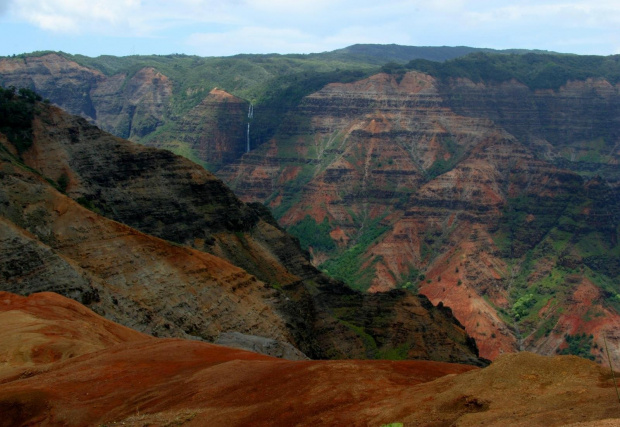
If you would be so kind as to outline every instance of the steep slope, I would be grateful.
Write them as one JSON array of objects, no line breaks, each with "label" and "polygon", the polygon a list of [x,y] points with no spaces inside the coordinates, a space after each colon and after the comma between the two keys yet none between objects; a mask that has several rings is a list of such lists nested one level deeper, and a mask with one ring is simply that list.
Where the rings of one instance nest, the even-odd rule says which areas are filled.
[{"label": "steep slope", "polygon": [[56,53],[50,53],[45,55],[11,59],[7,58],[0,59],[0,74],[2,74],[2,86],[7,87],[12,86],[33,89],[75,114],[85,117],[119,136],[138,139],[156,130],[162,123],[167,105],[171,101],[172,83],[167,77],[151,67],[143,67],[131,74],[124,73],[108,76],[98,70],[80,65]]},{"label": "steep slope", "polygon": [[[182,150],[185,144],[195,158],[204,163],[211,169],[217,169],[220,165],[230,163],[249,150],[249,140],[250,104],[246,101],[233,96],[222,90],[215,88],[203,100],[180,119],[178,124],[172,125],[170,132],[176,134],[176,141],[160,142],[155,138],[152,144],[163,148],[174,148],[174,144],[178,141],[178,151]],[[248,126],[244,126],[247,122]]]},{"label": "steep slope", "polygon": [[55,293],[39,293],[24,297],[7,292],[0,292],[0,321],[5,326],[0,333],[0,341],[2,345],[0,352],[0,383],[7,382],[20,376],[28,376],[39,370],[47,370],[51,364],[101,350],[120,343],[148,340],[153,338],[105,319],[99,316],[73,300],[65,298]]},{"label": "steep slope", "polygon": [[[617,56],[603,57],[541,54],[489,55],[481,53],[443,62],[419,61],[383,67],[387,73],[363,80],[356,72],[368,73],[369,68],[335,70],[336,62],[322,63],[323,57],[240,56],[228,59],[204,59],[176,56],[152,58],[72,58],[109,77],[148,67],[159,70],[175,83],[182,74],[181,89],[175,86],[172,120],[142,141],[169,147],[202,162],[182,146],[223,147],[222,155],[210,151],[214,170],[240,153],[241,135],[251,123],[251,151],[241,162],[218,172],[245,200],[267,202],[279,218],[312,254],[314,264],[359,289],[378,291],[401,287],[423,292],[437,305],[440,301],[453,308],[458,319],[481,344],[484,356],[494,357],[503,352],[528,349],[546,353],[571,352],[599,359],[603,335],[615,343],[620,299],[618,285],[620,271],[618,171],[618,117],[620,69]],[[209,248],[271,284],[282,285],[275,261],[252,261],[252,252],[258,247],[235,228],[235,239],[213,245],[200,229],[181,230],[160,212],[155,212],[162,236],[176,235],[200,249],[203,238]],[[331,286],[303,261],[300,265],[287,240],[260,221],[261,242],[267,241],[292,274]],[[326,54],[333,62],[366,54],[368,61],[412,51],[395,46],[356,46],[346,51]],[[222,94],[217,103],[206,80],[257,103],[255,119],[248,119],[243,101]],[[218,145],[209,136],[219,125],[225,116],[227,131]],[[1,63],[18,70],[25,57]],[[190,62],[193,72],[178,74]],[[196,137],[192,128],[205,133],[205,138]],[[408,73],[407,68],[428,71]],[[200,127],[201,117],[210,125]],[[188,119],[176,124],[184,114]]]},{"label": "steep slope", "polygon": [[[58,347],[59,342],[68,343],[64,351],[68,358],[34,366],[14,361],[16,367],[24,369],[19,376],[0,378],[0,425],[100,425],[104,424],[141,425],[200,425],[211,424],[236,425],[381,425],[397,422],[407,425],[534,425],[559,426],[576,422],[617,423],[617,402],[610,373],[589,361],[575,357],[547,358],[527,353],[504,356],[487,368],[479,369],[470,366],[424,361],[287,361],[201,342],[125,335],[130,331],[104,320],[78,304],[53,294],[39,294],[26,298],[0,293],[0,316],[15,322],[26,322],[32,334],[23,340],[22,330],[5,330],[2,335],[3,348],[9,352],[24,351],[35,354],[42,348]],[[96,345],[97,351],[85,352],[81,339],[94,340],[78,332],[85,325],[101,334]],[[75,334],[70,340],[62,341],[67,332]]]},{"label": "steep slope", "polygon": [[292,344],[313,358],[427,358],[481,364],[475,344],[445,307],[435,307],[426,299],[399,290],[383,295],[364,295],[326,277],[314,268],[294,240],[281,230],[263,206],[243,204],[214,176],[188,160],[165,151],[148,148],[108,135],[83,120],[26,97],[27,91],[19,95],[6,91],[1,98],[16,110],[30,111],[32,118],[29,143],[16,147],[10,140],[2,139],[1,235],[3,245],[11,249],[0,257],[2,289],[25,294],[42,290],[55,291],[87,303],[101,314],[135,328],[162,336],[193,336],[212,341],[225,332],[240,332]]},{"label": "steep slope", "polygon": [[56,291],[90,305],[103,315],[148,333],[164,336],[183,336],[192,335],[213,341],[221,332],[238,331],[295,343],[276,307],[274,291],[244,271],[215,256],[174,245],[103,217],[85,208],[54,189],[41,178],[9,161],[3,161],[1,238],[4,250],[0,260],[3,290],[25,294],[45,290]]},{"label": "steep slope", "polygon": [[[377,72],[379,67],[390,61],[402,63],[418,58],[442,61],[475,52],[501,52],[488,49],[461,47],[421,47],[390,45],[356,45],[331,52],[305,55],[239,55],[231,57],[202,57],[183,55],[163,55],[115,57],[105,56],[94,58],[63,53],[41,52],[10,57],[0,57],[0,87],[27,87],[73,114],[80,115],[101,128],[118,136],[152,146],[169,149],[208,167],[212,172],[241,156],[246,150],[247,123],[247,104],[254,102],[257,115],[252,123],[251,148],[269,141],[287,112],[298,104],[303,97],[320,89],[328,83],[358,80]],[[239,98],[216,96],[211,92],[215,87]],[[245,110],[237,108],[245,101]]]},{"label": "steep slope", "polygon": [[[419,290],[434,302],[447,304],[479,343],[485,358],[526,348],[549,354],[569,346],[563,338],[583,333],[595,335],[585,354],[601,361],[602,334],[614,343],[614,358],[619,359],[615,330],[619,321],[617,299],[618,230],[620,207],[613,182],[594,178],[587,181],[577,174],[545,160],[538,145],[517,138],[486,116],[466,111],[466,103],[429,74],[410,72],[403,74],[379,74],[351,84],[331,84],[309,96],[287,116],[274,139],[217,173],[246,201],[262,201],[272,208],[279,220],[311,250],[315,265],[361,290],[380,291],[401,287]],[[561,315],[579,299],[575,294],[595,283],[599,289],[582,307],[592,307],[598,323],[580,322],[579,327]],[[576,97],[574,88],[580,88],[582,98],[591,90],[590,84],[574,84],[555,97],[553,92],[537,92],[531,96],[549,98],[546,105],[558,105]],[[484,95],[488,111],[499,92],[484,93],[484,85],[469,83]],[[585,124],[578,121],[572,139],[576,145]],[[609,91],[599,106],[616,101],[614,89]],[[570,115],[588,115],[577,101]],[[544,126],[531,130],[539,142]],[[614,132],[613,124],[599,132]],[[454,83],[468,88],[463,79]],[[501,99],[512,99],[508,90]],[[515,119],[513,127],[525,126]]]},{"label": "steep slope", "polygon": [[34,55],[0,58],[0,87],[24,87],[35,91],[59,106],[118,136],[149,145],[172,150],[214,170],[237,158],[247,150],[248,100],[258,101],[257,109],[260,113],[252,133],[252,144],[257,145],[271,136],[285,111],[304,95],[318,89],[328,82],[364,77],[375,71],[377,67],[363,60],[321,59],[298,56],[263,55],[220,58],[206,58],[177,55],[115,58],[108,56],[94,58],[49,52],[43,52]]}]

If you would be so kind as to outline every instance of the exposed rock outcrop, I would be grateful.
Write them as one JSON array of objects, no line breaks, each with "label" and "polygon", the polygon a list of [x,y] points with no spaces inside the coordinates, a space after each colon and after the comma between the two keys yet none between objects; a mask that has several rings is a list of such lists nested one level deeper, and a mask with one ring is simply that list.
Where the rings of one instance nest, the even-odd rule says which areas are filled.
[{"label": "exposed rock outcrop", "polygon": [[172,82],[164,75],[151,67],[143,67],[132,75],[120,74],[109,76],[95,69],[82,66],[55,53],[45,55],[20,58],[0,58],[0,73],[2,86],[24,87],[35,90],[72,113],[84,117],[104,129],[124,138],[139,139],[153,132],[163,124],[164,118],[172,93]]},{"label": "exposed rock outcrop", "polygon": [[[556,336],[562,336],[563,327],[554,308],[545,319],[521,320],[528,310],[517,313],[514,308],[520,297],[538,301],[537,310],[550,300],[556,307],[569,307],[572,284],[554,279],[552,285],[538,285],[544,271],[564,278],[582,263],[565,264],[565,259],[590,259],[586,254],[596,252],[597,265],[588,266],[614,280],[619,273],[600,270],[603,257],[613,267],[618,250],[618,220],[620,213],[613,180],[587,180],[565,168],[566,162],[551,162],[570,146],[585,148],[584,138],[604,138],[611,164],[617,161],[617,149],[609,145],[615,138],[614,124],[586,133],[588,116],[582,104],[590,106],[601,124],[605,106],[617,103],[617,89],[601,81],[574,82],[556,92],[532,91],[514,82],[494,86],[457,81],[448,86],[425,74],[412,72],[401,75],[379,74],[351,84],[331,84],[304,99],[287,117],[274,139],[218,173],[243,200],[266,202],[285,225],[309,245],[315,264],[361,289],[382,292],[397,287],[417,288],[435,304],[442,302],[452,308],[456,316],[480,344],[483,356],[492,357],[526,348],[550,354],[567,345],[557,338],[555,349],[542,342],[554,327]],[[570,117],[581,115],[572,133],[568,118],[558,118],[555,112],[570,104]],[[619,318],[614,309],[604,323],[607,337]],[[527,264],[533,253],[545,255],[546,263]],[[594,334],[597,345],[602,346],[602,329],[579,331]],[[587,283],[592,273],[582,269],[575,280]],[[604,241],[607,255],[596,249],[596,240]],[[599,98],[581,103],[594,90]],[[527,111],[526,102],[536,103],[538,110]],[[601,194],[588,190],[601,184]],[[596,213],[589,206],[598,206]]]},{"label": "exposed rock outcrop", "polygon": [[[364,295],[326,277],[313,267],[293,239],[280,229],[263,206],[243,204],[216,177],[188,160],[165,151],[144,147],[106,134],[80,118],[68,115],[57,108],[40,104],[40,113],[33,122],[33,143],[18,157],[10,154],[11,142],[4,140],[2,154],[2,239],[18,251],[25,251],[29,260],[22,265],[15,252],[0,259],[4,289],[24,294],[51,289],[82,300],[103,315],[143,331],[163,336],[193,336],[214,341],[223,332],[238,332],[290,343],[312,358],[374,358],[389,355],[399,358],[428,358],[467,363],[484,364],[476,355],[477,348],[448,310],[432,306],[428,301],[399,290],[383,295]],[[66,195],[54,189],[51,183],[64,190]],[[38,274],[51,274],[46,282]]]},{"label": "exposed rock outcrop", "polygon": [[[524,348],[549,354],[569,348],[563,333],[594,335],[587,356],[598,358],[603,334],[615,342],[613,331],[620,305],[616,285],[620,272],[618,172],[620,154],[618,129],[619,87],[601,78],[574,81],[549,89],[533,89],[515,80],[503,82],[439,79],[419,72],[392,74],[381,74],[351,84],[331,84],[303,99],[297,108],[272,110],[280,119],[268,123],[279,128],[275,137],[244,156],[242,160],[217,171],[245,201],[267,202],[283,225],[299,236],[312,255],[314,264],[360,289],[380,292],[400,286],[425,293],[434,304],[446,303],[478,342],[487,358]],[[216,170],[246,151],[247,103],[224,92],[196,86],[169,96],[175,83],[152,68],[135,66],[136,73],[106,75],[55,54],[0,60],[1,84],[34,87],[52,100],[122,135],[174,150]],[[222,212],[204,217],[254,223],[256,214],[262,217],[252,229],[253,239],[247,240],[246,232],[231,224],[235,238],[219,239],[217,233],[205,233],[196,213],[174,213],[192,225],[180,227],[164,210],[152,209],[145,220],[127,218],[132,208],[123,207],[128,193],[116,196],[101,189],[111,184],[94,182],[90,187],[70,186],[74,197],[92,197],[103,190],[122,221],[141,224],[141,230],[225,257],[268,283],[293,284],[298,277],[327,284],[280,233],[273,220],[256,205],[238,216]],[[605,313],[603,325],[590,329],[590,321],[570,323],[561,312],[571,305],[576,288],[593,285],[599,289],[592,312]],[[284,79],[271,88],[276,92],[289,84],[290,95],[296,95],[295,79]],[[251,255],[267,241],[273,252],[267,260]],[[244,87],[243,78],[234,76],[234,87]],[[63,168],[57,166],[52,179],[62,176]],[[97,208],[111,216],[109,208],[100,204]],[[286,271],[278,267],[279,259],[287,263]],[[178,211],[184,212],[189,206],[182,202]],[[153,134],[148,123],[158,123]],[[162,156],[157,162],[170,166]]]}]

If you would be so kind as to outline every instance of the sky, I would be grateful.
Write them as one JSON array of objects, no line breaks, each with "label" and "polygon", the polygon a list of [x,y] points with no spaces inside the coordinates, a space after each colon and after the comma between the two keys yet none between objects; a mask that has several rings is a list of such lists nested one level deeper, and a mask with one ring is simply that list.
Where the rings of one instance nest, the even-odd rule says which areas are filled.
[{"label": "sky", "polygon": [[169,54],[177,53],[205,56],[225,56],[243,53],[306,53],[330,51],[358,43],[397,44],[415,46],[465,46],[501,49],[514,48],[537,49],[568,53],[602,55],[620,54],[620,0],[539,0],[535,1],[469,0],[37,0],[0,0],[0,56],[49,50],[96,57],[100,55]]}]

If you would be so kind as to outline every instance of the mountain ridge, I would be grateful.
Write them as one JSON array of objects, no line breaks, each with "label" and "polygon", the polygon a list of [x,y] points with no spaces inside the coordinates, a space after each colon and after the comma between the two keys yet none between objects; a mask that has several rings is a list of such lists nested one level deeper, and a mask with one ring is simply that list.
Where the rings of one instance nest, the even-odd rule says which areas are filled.
[{"label": "mountain ridge", "polygon": [[[611,340],[618,317],[615,301],[617,271],[603,266],[616,266],[619,210],[613,178],[588,177],[560,167],[545,158],[545,150],[565,150],[547,135],[589,118],[585,109],[566,110],[561,124],[528,128],[532,138],[516,137],[489,116],[498,111],[510,127],[520,126],[519,116],[510,114],[498,86],[490,85],[493,97],[483,98],[485,87],[466,80],[455,80],[452,84],[480,94],[479,109],[489,108],[489,115],[462,113],[465,108],[446,96],[445,83],[427,74],[413,71],[400,75],[382,73],[354,83],[334,83],[305,98],[296,110],[291,111],[273,140],[218,172],[243,199],[268,203],[281,222],[311,247],[316,265],[359,289],[383,291],[399,286],[421,291],[436,303],[443,302],[455,310],[455,314],[481,344],[482,354],[489,358],[524,348],[535,350],[539,344],[546,351],[562,351],[565,336],[594,333],[599,361],[603,332]],[[562,313],[580,287],[599,287],[583,304],[607,320],[606,326],[569,321]],[[557,94],[546,92],[532,94],[545,100],[546,105],[557,103],[567,106],[592,88],[608,87],[597,81],[571,84]],[[618,99],[614,89],[598,105],[589,107],[589,114],[604,114],[606,106]],[[589,131],[605,135],[611,133],[608,144],[613,142],[614,124]],[[507,93],[524,88],[515,82],[501,85]],[[555,347],[543,343],[553,331]],[[521,341],[521,329],[534,339]],[[562,144],[577,146],[577,141],[562,139]],[[544,312],[545,303],[553,304],[554,309]],[[611,163],[619,153],[611,151]]]}]

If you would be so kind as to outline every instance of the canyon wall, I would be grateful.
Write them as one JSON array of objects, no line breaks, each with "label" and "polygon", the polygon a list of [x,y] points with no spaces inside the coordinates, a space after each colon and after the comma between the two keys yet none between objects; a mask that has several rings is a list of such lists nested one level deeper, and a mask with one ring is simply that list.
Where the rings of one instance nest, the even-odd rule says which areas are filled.
[{"label": "canyon wall", "polygon": [[[453,308],[456,317],[477,340],[486,358],[523,349],[549,353],[572,351],[602,361],[602,336],[617,344],[620,339],[614,332],[620,303],[618,284],[620,269],[618,184],[619,180],[619,86],[601,78],[574,80],[554,89],[533,89],[515,80],[474,82],[465,78],[440,79],[420,72],[381,74],[351,83],[333,83],[302,99],[271,111],[257,110],[258,117],[274,115],[268,122],[278,128],[273,138],[253,141],[247,154],[248,102],[213,87],[178,92],[179,82],[152,67],[134,65],[133,72],[105,74],[55,54],[36,57],[0,59],[0,84],[33,87],[52,101],[121,136],[128,136],[145,144],[170,149],[212,169],[250,206],[240,215],[194,208],[199,196],[190,205],[178,201],[179,213],[160,201],[140,220],[125,203],[134,196],[136,206],[147,203],[147,197],[126,193],[112,194],[109,189],[115,182],[132,189],[122,174],[143,174],[133,158],[108,178],[92,177],[97,159],[82,168],[89,187],[71,179],[72,196],[97,204],[98,210],[150,233],[222,256],[265,281],[280,283],[278,262],[252,258],[252,245],[242,238],[248,225],[278,251],[272,257],[288,261],[287,270],[300,278],[316,278],[314,268],[288,249],[293,243],[276,232],[278,225],[257,202],[269,206],[280,223],[300,239],[303,248],[310,252],[314,266],[358,289],[373,292],[402,288]],[[224,243],[210,227],[223,220],[236,237]],[[284,83],[293,85],[283,92],[297,97],[293,77]],[[57,180],[65,171],[59,165],[48,175]],[[157,154],[161,168],[168,167],[164,154]],[[185,114],[174,108],[188,102]],[[240,81],[251,76],[235,76]]]},{"label": "canyon wall", "polygon": [[[514,82],[490,88],[456,80],[454,91],[425,73],[410,72],[400,76],[381,74],[350,84],[332,84],[305,99],[285,119],[273,140],[217,172],[243,200],[266,202],[282,223],[310,249],[315,265],[359,289],[375,292],[401,287],[415,290],[451,307],[457,317],[477,340],[485,358],[523,349],[552,353],[566,348],[565,336],[593,333],[592,356],[602,360],[602,333],[615,342],[619,339],[613,331],[619,320],[614,302],[618,272],[617,267],[619,211],[616,182],[618,151],[615,123],[595,118],[610,113],[605,107],[618,103],[617,88],[599,81],[572,83],[558,91],[532,91]],[[602,156],[585,158],[566,154],[577,146],[582,154],[597,149]],[[580,320],[565,313],[581,311],[598,320]],[[538,102],[538,110],[529,111],[523,103]],[[592,91],[602,87],[598,97],[591,98]],[[597,122],[603,129],[586,130]],[[475,94],[470,99],[463,93],[468,90]]]},{"label": "canyon wall", "polygon": [[106,317],[150,334],[214,341],[223,334],[234,332],[267,338],[294,346],[312,358],[430,358],[463,363],[484,364],[477,356],[476,345],[445,306],[434,307],[428,300],[399,290],[375,296],[354,291],[314,269],[293,238],[286,234],[263,206],[242,203],[218,178],[190,161],[167,151],[144,147],[107,134],[82,119],[45,104],[20,101],[19,107],[32,112],[31,145],[18,147],[6,136],[0,136],[1,175],[0,202],[2,247],[10,248],[0,256],[1,289],[21,294],[50,290],[79,300]]}]

